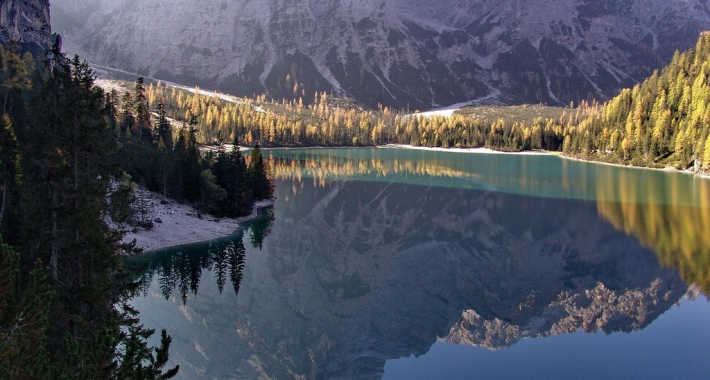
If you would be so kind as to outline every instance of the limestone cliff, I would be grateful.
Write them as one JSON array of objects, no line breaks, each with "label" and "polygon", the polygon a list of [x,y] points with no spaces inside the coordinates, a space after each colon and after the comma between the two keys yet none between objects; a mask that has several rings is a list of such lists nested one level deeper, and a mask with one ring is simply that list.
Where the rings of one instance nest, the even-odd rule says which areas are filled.
[{"label": "limestone cliff", "polygon": [[710,10],[705,0],[474,0],[164,0],[144,1],[122,0],[54,0],[55,28],[63,34],[70,47],[92,62],[159,78],[223,90],[238,95],[267,94],[277,99],[302,97],[307,103],[317,90],[347,95],[376,108],[378,103],[399,107],[424,108],[473,100],[481,102],[566,104],[588,98],[606,99],[617,94],[620,88],[631,86],[668,62],[675,50],[692,48],[700,31],[710,28]]},{"label": "limestone cliff", "polygon": [[50,15],[50,9],[49,0],[5,0],[0,3],[0,42],[4,43],[10,40],[29,43],[36,43],[44,47],[49,47],[51,34]]}]

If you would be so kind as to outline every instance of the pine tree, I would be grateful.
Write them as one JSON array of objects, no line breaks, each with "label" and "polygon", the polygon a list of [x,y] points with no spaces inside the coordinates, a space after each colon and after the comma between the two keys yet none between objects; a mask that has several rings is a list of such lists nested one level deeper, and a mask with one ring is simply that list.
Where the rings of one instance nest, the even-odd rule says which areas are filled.
[{"label": "pine tree", "polygon": [[232,176],[233,184],[229,187],[230,193],[229,195],[232,203],[232,208],[235,216],[247,214],[250,210],[250,204],[252,197],[251,188],[250,190],[249,183],[248,172],[244,157],[242,156],[239,145],[239,141],[235,135],[232,145],[232,150],[230,153],[230,162],[232,166]]},{"label": "pine tree", "polygon": [[197,139],[198,132],[197,127],[197,117],[192,114],[188,127],[185,152],[182,162],[182,166],[184,174],[184,194],[187,199],[194,202],[200,199],[201,193],[200,178],[202,170],[200,166],[200,162],[201,158],[199,150],[199,145]]},{"label": "pine tree", "polygon": [[19,160],[20,162],[19,151],[19,147],[10,118],[6,113],[0,117],[0,213],[0,227],[1,229],[6,209],[9,203],[8,198],[11,192],[10,188],[17,184],[20,175]]},{"label": "pine tree", "polygon": [[106,115],[109,125],[114,129],[118,126],[118,106],[119,98],[118,93],[116,89],[112,89],[105,97],[106,101],[105,100]]},{"label": "pine tree", "polygon": [[36,262],[33,270],[23,279],[20,263],[20,255],[12,248],[4,243],[0,235],[0,378],[7,379],[39,379],[50,378],[49,370],[49,353],[47,349],[48,315],[52,297],[48,283],[47,272],[40,262]]},{"label": "pine tree", "polygon": [[135,118],[132,112],[133,97],[130,92],[125,92],[122,97],[121,101],[122,107],[120,115],[121,116],[120,125],[120,129],[123,136],[130,136],[131,132],[135,127]]},{"label": "pine tree", "polygon": [[167,150],[173,150],[173,145],[172,128],[170,123],[167,118],[164,104],[162,98],[158,101],[158,109],[157,130],[156,143],[161,138]]},{"label": "pine tree", "polygon": [[271,175],[269,169],[268,164],[264,162],[262,154],[258,144],[257,143],[251,153],[248,171],[251,184],[251,188],[254,199],[258,200],[267,199],[271,199],[273,196],[273,183],[271,180]]},{"label": "pine tree", "polygon": [[152,135],[151,120],[147,97],[146,96],[146,91],[143,77],[138,77],[134,86],[133,105],[133,110],[135,115],[136,123],[134,133],[136,135],[145,141],[148,142],[152,141]]},{"label": "pine tree", "polygon": [[116,306],[125,304],[133,295],[135,285],[126,278],[130,275],[122,262],[122,254],[132,252],[132,246],[120,244],[121,233],[112,229],[104,222],[109,209],[109,180],[122,177],[117,164],[118,146],[111,127],[106,121],[105,97],[100,89],[93,86],[94,72],[76,56],[71,62],[55,49],[46,81],[32,102],[33,123],[23,150],[29,159],[23,160],[22,206],[25,211],[21,227],[24,232],[20,247],[26,260],[38,259],[49,268],[49,282],[54,296],[48,312],[47,349],[51,366],[47,375],[53,378],[113,378],[118,367],[129,368],[147,374],[163,371],[155,365],[116,356],[126,348],[139,342],[141,352],[149,351],[144,341],[124,331],[140,331],[137,319],[124,308],[121,312]]}]

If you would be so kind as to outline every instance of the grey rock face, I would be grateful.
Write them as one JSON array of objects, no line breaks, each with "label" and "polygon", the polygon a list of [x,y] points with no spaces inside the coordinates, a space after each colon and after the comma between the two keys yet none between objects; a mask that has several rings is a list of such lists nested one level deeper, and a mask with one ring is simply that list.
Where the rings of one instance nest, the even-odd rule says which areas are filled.
[{"label": "grey rock face", "polygon": [[552,2],[540,0],[491,0],[473,1],[449,0],[239,0],[227,2],[214,0],[157,0],[148,2],[128,0],[57,0],[54,4],[55,28],[69,36],[75,50],[90,61],[168,80],[213,87],[239,95],[267,94],[277,99],[303,97],[307,103],[317,90],[352,96],[365,104],[418,108],[450,104],[476,99],[482,102],[565,104],[586,99],[605,99],[651,74],[653,70],[667,63],[675,50],[691,48],[702,30],[710,28],[710,11],[705,0],[564,0]]},{"label": "grey rock face", "polygon": [[50,17],[49,4],[49,0],[5,0],[0,3],[0,42],[4,43],[10,40],[29,43],[33,42],[48,48],[51,35]]}]

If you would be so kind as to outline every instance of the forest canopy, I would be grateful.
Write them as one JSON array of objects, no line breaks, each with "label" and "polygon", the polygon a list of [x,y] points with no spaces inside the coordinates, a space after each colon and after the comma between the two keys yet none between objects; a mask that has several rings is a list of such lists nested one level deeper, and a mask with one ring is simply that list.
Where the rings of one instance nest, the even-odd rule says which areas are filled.
[{"label": "forest canopy", "polygon": [[138,312],[128,304],[139,288],[133,270],[125,265],[123,257],[136,252],[134,245],[121,243],[122,232],[108,226],[106,218],[122,218],[114,211],[124,208],[130,201],[130,187],[113,186],[123,175],[119,160],[121,149],[117,136],[108,121],[105,94],[94,83],[95,75],[86,62],[76,57],[68,59],[55,47],[44,57],[35,57],[23,51],[18,44],[11,42],[0,47],[0,93],[3,103],[0,118],[0,333],[0,378],[15,379],[167,379],[176,375],[178,367],[165,370],[171,338],[162,330],[159,347],[148,347],[147,340],[154,332],[139,324]]},{"label": "forest canopy", "polygon": [[701,172],[710,170],[708,75],[710,71],[710,36],[703,33],[694,49],[683,53],[677,52],[668,66],[633,88],[622,90],[618,96],[603,104],[581,102],[576,108],[562,108],[531,105],[513,107],[491,106],[469,107],[450,116],[429,116],[381,107],[370,110],[324,93],[316,93],[306,106],[302,100],[268,100],[264,94],[256,99],[243,99],[164,85],[159,82],[148,85],[146,96],[151,109],[162,107],[173,122],[183,123],[189,121],[192,115],[201,115],[194,126],[197,130],[200,143],[211,144],[220,139],[235,140],[247,145],[259,144],[264,147],[355,146],[374,146],[388,144],[452,148],[487,148],[504,151],[542,150],[563,152],[567,156],[599,161],[650,167],[673,167]]}]

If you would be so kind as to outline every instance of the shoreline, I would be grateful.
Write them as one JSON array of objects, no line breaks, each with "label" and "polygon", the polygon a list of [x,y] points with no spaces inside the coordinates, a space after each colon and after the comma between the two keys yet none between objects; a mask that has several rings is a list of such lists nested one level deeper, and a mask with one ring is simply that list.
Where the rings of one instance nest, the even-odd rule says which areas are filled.
[{"label": "shoreline", "polygon": [[154,222],[152,229],[148,230],[138,227],[131,229],[124,235],[122,241],[126,243],[136,240],[136,247],[143,249],[140,255],[163,249],[208,241],[231,235],[244,223],[256,218],[259,209],[274,205],[274,200],[262,200],[254,203],[251,214],[237,218],[219,218],[206,214],[202,214],[190,205],[180,204],[173,200],[164,200],[162,195],[144,190],[138,190],[150,203],[151,210],[150,217]]},{"label": "shoreline", "polygon": [[[484,154],[523,155],[545,155],[556,156],[564,159],[592,164],[608,165],[625,168],[651,170],[672,173],[679,173],[691,175],[706,179],[710,179],[710,174],[697,173],[689,170],[680,170],[671,166],[663,168],[654,168],[648,167],[589,160],[568,156],[559,151],[534,150],[513,152],[509,151],[499,151],[488,148],[481,147],[475,148],[453,148],[431,147],[415,146],[403,144],[383,144],[385,145],[362,146],[314,146],[292,147],[260,147],[261,151],[276,150],[297,150],[320,149],[357,149],[361,148],[384,149],[405,149],[444,152]],[[252,149],[252,147],[240,145],[240,149],[247,150]],[[209,150],[213,146],[204,146]]]},{"label": "shoreline", "polygon": [[383,145],[374,146],[375,148],[406,149],[419,150],[443,152],[469,153],[480,154],[497,154],[520,155],[558,155],[553,152],[535,150],[514,152],[504,151],[499,151],[488,148],[481,147],[477,148],[453,148],[431,147],[414,146],[403,144],[387,144]]},{"label": "shoreline", "polygon": [[[138,227],[129,230],[121,241],[128,242],[136,239],[136,247],[143,249],[143,254],[171,247],[208,241],[231,235],[236,230],[244,223],[255,218],[259,209],[275,205],[273,200],[264,200],[253,203],[251,215],[235,218],[219,218],[206,214],[202,214],[190,205],[180,204],[173,200],[164,201],[162,195],[145,190],[136,190],[140,194],[147,199],[150,205],[150,219],[154,221],[153,229],[149,230]],[[702,179],[710,179],[710,175],[681,170],[672,167],[662,168],[652,168],[588,160],[567,156],[559,152],[537,151],[509,152],[496,151],[488,148],[447,148],[423,147],[400,144],[388,144],[370,147],[380,149],[406,149],[461,153],[524,155],[546,155],[557,156],[563,159],[585,163],[606,165],[634,169],[640,169],[693,175]],[[264,148],[268,149],[321,149],[344,148],[348,147],[320,147]]]},{"label": "shoreline", "polygon": [[686,170],[680,170],[671,166],[663,168],[655,168],[597,161],[583,159],[565,155],[561,152],[555,151],[528,151],[512,152],[498,151],[487,148],[449,148],[423,147],[400,144],[387,144],[385,145],[375,146],[378,148],[384,148],[407,149],[435,151],[464,153],[495,154],[526,155],[547,155],[556,156],[563,159],[592,164],[608,165],[632,169],[638,169],[667,172],[668,173],[678,173],[691,175],[706,179],[710,178],[710,174],[704,174]]},{"label": "shoreline", "polygon": [[622,164],[599,161],[588,160],[569,156],[563,154],[559,154],[559,157],[565,159],[580,162],[594,164],[606,165],[625,168],[634,169],[641,169],[645,170],[658,171],[670,173],[675,173],[691,175],[696,176],[700,178],[706,179],[710,179],[710,174],[699,173],[687,170],[681,170],[674,167],[670,166],[663,168],[657,168],[638,166]]}]

